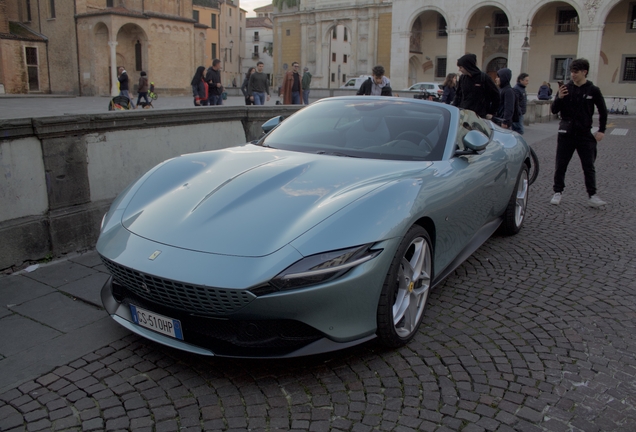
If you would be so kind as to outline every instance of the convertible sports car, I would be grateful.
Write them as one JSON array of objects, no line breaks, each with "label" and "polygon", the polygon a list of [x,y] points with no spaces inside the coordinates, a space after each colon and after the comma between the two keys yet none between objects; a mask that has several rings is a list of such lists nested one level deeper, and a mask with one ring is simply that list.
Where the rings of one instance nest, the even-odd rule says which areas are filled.
[{"label": "convertible sports car", "polygon": [[112,275],[100,294],[107,310],[121,326],[165,345],[200,354],[239,357],[292,357],[336,350],[376,338],[392,348],[406,344],[417,333],[430,291],[498,229],[505,235],[517,234],[523,224],[528,197],[529,147],[521,137],[469,112],[449,105],[405,98],[352,96],[323,99],[284,119],[274,118],[265,125],[274,129],[257,142],[227,149],[183,155],[159,164],[122,192],[103,219],[97,250]]}]

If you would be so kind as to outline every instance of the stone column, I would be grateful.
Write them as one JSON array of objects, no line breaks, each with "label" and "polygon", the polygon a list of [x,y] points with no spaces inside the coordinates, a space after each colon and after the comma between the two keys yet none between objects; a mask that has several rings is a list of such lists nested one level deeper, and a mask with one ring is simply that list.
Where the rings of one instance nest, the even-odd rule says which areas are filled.
[{"label": "stone column", "polygon": [[514,85],[516,78],[521,71],[522,61],[522,56],[523,52],[522,49],[525,37],[527,33],[525,27],[509,27],[509,38],[508,59],[507,66],[512,72],[512,78],[511,85]]},{"label": "stone column", "polygon": [[448,34],[447,39],[447,74],[452,72],[457,74],[458,70],[456,64],[457,60],[466,53],[466,39],[468,31],[466,28],[460,28],[450,29],[450,28],[446,30]]},{"label": "stone column", "polygon": [[410,32],[410,31],[392,31],[391,46],[391,71],[390,69],[391,86],[394,90],[408,87],[409,65]]},{"label": "stone column", "polygon": [[111,75],[111,96],[118,96],[119,92],[117,84],[117,75],[116,52],[116,47],[118,43],[115,41],[110,41],[108,42],[110,49],[110,53]]},{"label": "stone column", "polygon": [[584,58],[588,60],[590,65],[587,78],[594,82],[598,81],[597,80],[600,60],[600,56],[604,25],[579,25],[579,34],[577,54],[577,58]]}]

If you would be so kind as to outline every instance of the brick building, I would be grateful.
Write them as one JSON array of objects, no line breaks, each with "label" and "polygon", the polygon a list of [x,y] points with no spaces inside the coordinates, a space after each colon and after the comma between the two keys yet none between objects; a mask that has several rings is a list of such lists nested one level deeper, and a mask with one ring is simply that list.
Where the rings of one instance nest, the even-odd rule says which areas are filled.
[{"label": "brick building", "polygon": [[0,79],[7,93],[43,92],[47,93],[85,95],[112,95],[117,93],[115,66],[124,66],[135,86],[142,70],[147,72],[150,79],[155,82],[158,92],[170,94],[190,94],[190,82],[196,62],[196,54],[202,52],[202,33],[208,27],[193,20],[192,0],[156,0],[152,1],[132,0],[0,0],[0,11],[4,11],[0,25]]}]

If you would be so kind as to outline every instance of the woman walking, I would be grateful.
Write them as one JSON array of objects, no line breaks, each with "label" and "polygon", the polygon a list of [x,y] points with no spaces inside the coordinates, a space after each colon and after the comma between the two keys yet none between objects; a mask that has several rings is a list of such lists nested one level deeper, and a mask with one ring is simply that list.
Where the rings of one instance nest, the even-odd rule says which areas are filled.
[{"label": "woman walking", "polygon": [[148,97],[148,93],[149,85],[146,72],[141,70],[138,86],[138,93],[137,106],[140,106],[140,102],[142,97],[145,99],[145,103],[144,107],[147,107],[151,105]]},{"label": "woman walking", "polygon": [[441,100],[442,103],[451,104],[455,97],[457,84],[457,74],[453,73],[449,73],[446,78],[443,84],[443,94]]},{"label": "woman walking", "polygon": [[205,81],[204,76],[205,66],[199,66],[191,82],[194,100],[194,105],[197,106],[207,105],[208,93],[208,85]]},{"label": "woman walking", "polygon": [[248,92],[249,81],[252,74],[256,71],[256,67],[251,67],[248,71],[241,87],[241,90],[244,96],[245,100],[245,105],[254,105],[254,102],[252,101]]}]

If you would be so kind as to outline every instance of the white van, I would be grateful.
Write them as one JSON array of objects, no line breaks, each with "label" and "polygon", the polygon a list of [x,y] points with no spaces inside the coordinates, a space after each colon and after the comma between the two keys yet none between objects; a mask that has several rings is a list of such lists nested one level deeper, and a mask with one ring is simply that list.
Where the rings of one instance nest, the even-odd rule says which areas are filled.
[{"label": "white van", "polygon": [[364,81],[372,77],[369,75],[361,75],[361,76],[354,78],[349,79],[345,84],[340,87],[342,89],[353,89],[358,90]]}]

